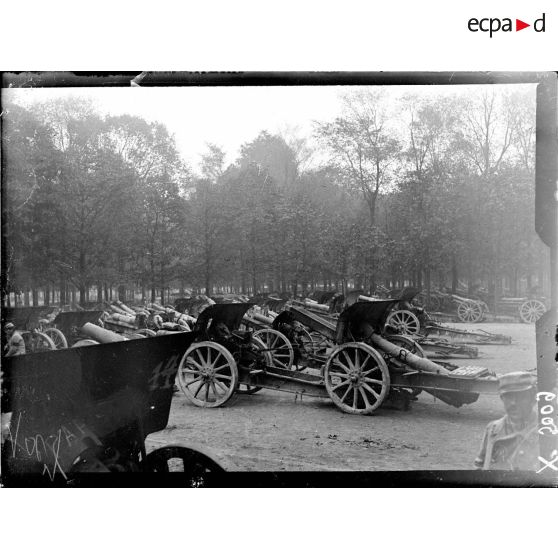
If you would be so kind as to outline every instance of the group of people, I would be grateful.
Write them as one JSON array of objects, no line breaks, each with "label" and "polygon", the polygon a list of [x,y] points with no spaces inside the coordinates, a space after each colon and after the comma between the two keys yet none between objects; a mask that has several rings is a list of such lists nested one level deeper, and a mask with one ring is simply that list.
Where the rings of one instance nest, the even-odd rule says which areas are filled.
[{"label": "group of people", "polygon": [[[536,376],[524,371],[507,373],[499,378],[499,393],[506,414],[501,418],[491,422],[487,426],[483,437],[479,454],[474,463],[475,468],[485,470],[499,469],[504,470],[536,470],[538,459],[538,419],[536,407]],[[25,345],[23,337],[16,329],[13,323],[9,322],[4,326],[7,342],[4,348],[4,356],[8,357],[25,354]]]}]

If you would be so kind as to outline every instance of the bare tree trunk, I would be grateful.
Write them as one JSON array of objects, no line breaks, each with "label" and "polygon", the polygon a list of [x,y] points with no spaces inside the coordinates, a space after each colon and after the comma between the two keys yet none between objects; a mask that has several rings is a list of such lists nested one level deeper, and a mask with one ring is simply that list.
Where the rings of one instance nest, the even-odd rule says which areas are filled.
[{"label": "bare tree trunk", "polygon": [[425,273],[425,287],[428,298],[430,296],[431,286],[431,275],[430,268],[426,266]]},{"label": "bare tree trunk", "polygon": [[452,258],[452,281],[451,290],[452,294],[455,294],[458,286],[458,270],[457,263],[455,255]]},{"label": "bare tree trunk", "polygon": [[60,292],[60,305],[63,305],[62,306],[67,304],[66,291],[66,285],[65,280],[61,277],[59,286]]}]

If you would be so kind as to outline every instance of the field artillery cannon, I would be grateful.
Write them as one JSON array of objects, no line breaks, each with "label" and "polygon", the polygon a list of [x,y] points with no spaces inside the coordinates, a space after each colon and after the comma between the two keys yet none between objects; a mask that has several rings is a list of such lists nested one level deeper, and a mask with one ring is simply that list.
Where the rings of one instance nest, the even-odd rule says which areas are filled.
[{"label": "field artillery cannon", "polygon": [[[226,403],[237,391],[240,384],[245,385],[249,393],[264,388],[330,399],[343,411],[354,414],[373,414],[388,398],[403,399],[408,403],[417,391],[425,390],[451,405],[458,406],[476,401],[480,393],[497,393],[497,380],[484,367],[461,367],[433,362],[413,353],[414,342],[407,339],[409,349],[391,342],[381,335],[388,315],[397,301],[385,300],[372,302],[359,302],[346,309],[341,315],[336,326],[302,308],[292,308],[286,312],[291,314],[293,325],[300,320],[330,339],[332,345],[330,349],[308,355],[309,364],[320,368],[312,371],[291,370],[273,365],[269,348],[260,343],[255,343],[250,331],[239,330],[243,315],[250,305],[220,305],[204,311],[198,320],[195,330],[196,339],[179,364],[178,383],[189,401],[200,407],[218,407]],[[287,314],[281,313],[274,325],[288,324]]]},{"label": "field artillery cannon", "polygon": [[[145,439],[151,433],[165,429],[167,425],[172,397],[172,389],[181,357],[193,340],[191,332],[148,339],[132,340],[125,343],[100,344],[5,359],[2,382],[2,412],[11,414],[10,424],[2,450],[2,479],[7,485],[57,483],[61,484],[87,482],[89,473],[101,472],[142,473],[147,474],[179,470],[183,475],[176,480],[187,486],[204,484],[208,472],[221,472],[222,468],[210,458],[192,448],[169,446],[146,453]],[[148,475],[148,483],[157,483],[157,477]]]},{"label": "field artillery cannon", "polygon": [[415,304],[415,300],[420,290],[413,287],[407,287],[402,293],[403,299],[392,312],[388,318],[388,323],[401,334],[413,336],[417,342],[427,350],[442,357],[444,353],[456,355],[461,354],[474,357],[479,353],[467,345],[484,345],[493,344],[504,345],[511,344],[512,340],[509,336],[491,333],[481,330],[477,331],[463,330],[446,326],[434,321],[425,310]]},{"label": "field artillery cannon", "polygon": [[461,293],[452,294],[435,291],[429,295],[421,294],[417,301],[420,305],[425,307],[428,312],[434,314],[440,312],[445,313],[452,312],[462,323],[479,323],[491,316],[505,316],[514,317],[524,323],[534,323],[547,311],[546,300],[542,297],[502,297],[495,301],[488,296],[480,294],[474,297]]},{"label": "field artillery cannon", "polygon": [[483,318],[488,314],[512,316],[517,318],[524,323],[534,323],[546,312],[547,308],[545,298],[511,297],[503,297],[498,299],[491,304],[487,297],[482,299],[481,303],[485,312]]},{"label": "field artillery cannon", "polygon": [[76,346],[83,346],[95,344],[92,340],[85,336],[81,332],[81,327],[87,323],[91,323],[99,325],[103,325],[102,318],[105,312],[101,310],[86,310],[84,311],[76,311],[60,312],[56,317],[53,323],[54,327],[59,331],[65,342],[65,348]]}]

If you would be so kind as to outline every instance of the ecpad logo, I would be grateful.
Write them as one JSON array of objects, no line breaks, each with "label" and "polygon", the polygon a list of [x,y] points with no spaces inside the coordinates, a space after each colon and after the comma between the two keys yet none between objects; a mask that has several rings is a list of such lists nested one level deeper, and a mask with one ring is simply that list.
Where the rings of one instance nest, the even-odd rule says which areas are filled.
[{"label": "ecpad logo", "polygon": [[[493,34],[500,31],[505,32],[514,32],[512,18],[484,18],[480,19],[476,18],[471,18],[468,22],[468,29],[472,32],[488,32],[491,39]],[[532,27],[535,32],[545,32],[545,13],[543,13],[541,17],[535,20]],[[515,19],[515,31],[520,31],[528,27],[532,25],[519,19]]]}]

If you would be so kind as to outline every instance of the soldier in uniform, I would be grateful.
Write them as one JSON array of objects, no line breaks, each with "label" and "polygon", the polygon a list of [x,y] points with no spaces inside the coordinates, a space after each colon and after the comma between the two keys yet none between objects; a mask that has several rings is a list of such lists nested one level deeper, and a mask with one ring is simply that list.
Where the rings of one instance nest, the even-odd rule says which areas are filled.
[{"label": "soldier in uniform", "polygon": [[26,354],[24,339],[18,331],[17,332],[13,323],[10,322],[5,325],[4,330],[6,334],[8,340],[6,345],[4,349],[6,357]]},{"label": "soldier in uniform", "polygon": [[536,409],[536,377],[528,372],[519,371],[506,374],[499,378],[499,393],[506,413],[503,417],[488,424],[485,431],[481,446],[480,452],[474,463],[476,468],[486,470],[494,469],[499,470],[536,470],[538,466],[538,419]]}]

